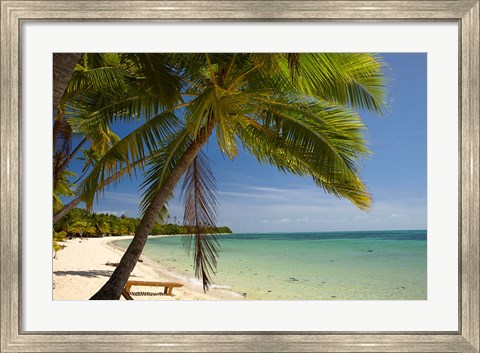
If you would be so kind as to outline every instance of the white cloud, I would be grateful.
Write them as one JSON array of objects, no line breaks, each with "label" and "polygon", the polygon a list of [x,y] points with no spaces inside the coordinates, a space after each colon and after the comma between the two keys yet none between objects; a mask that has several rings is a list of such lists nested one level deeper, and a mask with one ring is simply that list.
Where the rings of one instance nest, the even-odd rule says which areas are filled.
[{"label": "white cloud", "polygon": [[[393,201],[376,198],[372,208],[369,212],[361,211],[348,201],[327,195],[321,190],[313,186],[309,187],[295,185],[283,187],[253,186],[246,184],[224,183],[219,193],[218,225],[229,225],[234,232],[266,232],[358,230],[411,229],[426,229],[426,200],[416,196],[410,197],[406,195]],[[122,214],[138,217],[139,195],[127,193],[106,192],[100,207],[105,213]],[[175,216],[180,221],[183,217],[183,204],[176,198],[169,203],[169,210],[172,221]],[[112,211],[120,208],[123,211]]]},{"label": "white cloud", "polygon": [[123,216],[121,215],[126,215],[126,212],[124,210],[120,211],[106,210],[99,210],[94,212],[101,214],[112,214],[118,217]]},{"label": "white cloud", "polygon": [[291,221],[291,219],[289,218],[283,218],[281,219],[273,220],[273,223],[290,223]]},{"label": "white cloud", "polygon": [[261,187],[237,184],[234,191],[222,192],[219,197],[220,201],[218,224],[230,223],[233,230],[237,232],[267,232],[351,230],[415,229],[426,229],[426,199],[404,197],[397,201],[376,200],[369,212],[361,211],[348,201],[329,196],[317,188],[297,188]]}]

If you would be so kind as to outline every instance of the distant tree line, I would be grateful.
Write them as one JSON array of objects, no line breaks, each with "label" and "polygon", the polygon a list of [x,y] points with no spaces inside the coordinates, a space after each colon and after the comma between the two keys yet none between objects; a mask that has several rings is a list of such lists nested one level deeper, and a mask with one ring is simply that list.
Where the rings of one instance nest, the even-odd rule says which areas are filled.
[{"label": "distant tree line", "polygon": [[[75,208],[70,212],[59,222],[54,225],[54,235],[57,234],[57,238],[70,237],[96,237],[126,235],[133,235],[140,222],[139,218],[126,217],[125,215],[117,216],[113,214],[88,212],[87,210],[80,208]],[[172,223],[163,223],[155,222],[149,235],[157,235],[164,234],[168,235],[183,234],[189,234],[193,231],[188,227],[179,224],[175,217]],[[211,228],[211,233],[232,233],[231,229],[227,226]]]}]

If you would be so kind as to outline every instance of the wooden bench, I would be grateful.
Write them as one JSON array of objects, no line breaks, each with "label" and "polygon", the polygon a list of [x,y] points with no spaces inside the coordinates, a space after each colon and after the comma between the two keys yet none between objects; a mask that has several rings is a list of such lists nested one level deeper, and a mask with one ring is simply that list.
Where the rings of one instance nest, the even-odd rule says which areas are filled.
[{"label": "wooden bench", "polygon": [[131,286],[137,286],[160,287],[164,287],[163,295],[173,296],[172,292],[174,287],[175,288],[183,287],[183,284],[179,283],[171,282],[166,282],[146,281],[138,281],[132,280],[127,282],[122,292],[123,297],[127,300],[133,300],[131,294]]}]

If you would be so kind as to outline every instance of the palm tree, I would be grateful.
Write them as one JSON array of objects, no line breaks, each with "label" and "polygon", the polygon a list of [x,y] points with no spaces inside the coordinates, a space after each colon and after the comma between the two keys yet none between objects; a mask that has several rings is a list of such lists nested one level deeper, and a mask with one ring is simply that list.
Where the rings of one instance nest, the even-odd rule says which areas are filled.
[{"label": "palm tree", "polygon": [[[55,185],[61,173],[68,165],[72,159],[82,148],[87,142],[91,141],[91,149],[99,153],[118,139],[109,129],[108,119],[99,120],[92,122],[89,117],[100,114],[106,103],[119,98],[131,89],[130,82],[135,81],[134,74],[118,61],[118,54],[107,54],[103,55],[93,54],[79,54],[69,81],[63,91],[57,107],[54,122],[54,164],[53,177]],[[72,138],[76,135],[81,135],[82,139],[72,152]],[[90,123],[85,124],[86,120]]]},{"label": "palm tree", "polygon": [[[142,118],[148,119],[163,109],[167,108],[180,101],[180,84],[165,65],[158,60],[153,60],[151,54],[118,54],[114,53],[100,54],[81,54],[63,95],[54,124],[54,186],[60,178],[62,172],[85,144],[90,143],[88,151],[90,157],[84,172],[101,156],[116,143],[120,140],[110,129],[110,123],[121,120],[128,122]],[[125,166],[104,180],[105,185],[117,181],[131,172],[131,167],[140,168],[145,164],[146,158],[140,158],[132,162],[128,161]],[[54,224],[83,200],[81,193],[66,206],[54,214],[53,220]],[[75,135],[82,137],[80,143],[72,150],[72,138]]]},{"label": "palm tree", "polygon": [[178,99],[176,107],[165,109],[116,144],[102,157],[82,184],[82,195],[90,208],[95,195],[106,179],[128,163],[129,158],[142,158],[153,150],[159,153],[151,159],[144,184],[144,197],[141,205],[143,216],[130,245],[109,280],[91,299],[119,299],[121,292],[143,249],[152,226],[179,181],[185,174],[186,214],[184,222],[196,230],[194,249],[196,257],[196,274],[203,279],[204,289],[208,288],[211,273],[215,266],[217,246],[215,237],[204,235],[198,230],[214,224],[216,209],[211,176],[200,152],[213,134],[222,152],[230,158],[235,158],[239,143],[261,163],[276,166],[280,171],[302,176],[310,176],[317,185],[327,192],[339,197],[345,197],[362,210],[370,207],[371,197],[359,177],[359,163],[368,153],[363,136],[364,125],[354,109],[366,109],[380,114],[384,103],[385,90],[382,74],[382,64],[377,56],[366,54],[157,54],[159,61],[182,82],[180,94],[186,100]]}]

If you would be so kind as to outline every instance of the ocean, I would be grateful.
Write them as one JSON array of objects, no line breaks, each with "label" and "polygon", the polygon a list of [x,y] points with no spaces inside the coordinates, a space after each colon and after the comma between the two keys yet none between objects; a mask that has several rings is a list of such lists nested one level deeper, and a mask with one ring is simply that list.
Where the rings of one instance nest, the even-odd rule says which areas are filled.
[{"label": "ocean", "polygon": [[[221,248],[218,261],[217,272],[213,277],[213,287],[232,291],[252,300],[427,300],[427,230],[395,231],[318,232],[306,233],[257,233],[222,235],[218,237]],[[143,254],[170,271],[182,277],[186,281],[194,282],[193,259],[187,255],[183,247],[181,235],[168,237],[149,238]],[[118,240],[114,245],[126,249],[131,240]]]}]

